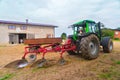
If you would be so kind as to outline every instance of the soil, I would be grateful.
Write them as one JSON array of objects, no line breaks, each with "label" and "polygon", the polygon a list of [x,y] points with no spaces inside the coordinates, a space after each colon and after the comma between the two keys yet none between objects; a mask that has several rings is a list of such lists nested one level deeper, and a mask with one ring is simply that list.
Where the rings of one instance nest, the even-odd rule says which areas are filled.
[{"label": "soil", "polygon": [[64,53],[64,57],[65,61],[66,61],[64,65],[60,65],[58,62],[60,58],[58,57],[60,56],[59,53],[54,52],[50,53],[47,53],[45,57],[46,57],[47,63],[43,67],[39,68],[37,66],[37,62],[38,64],[41,58],[41,54],[38,55],[36,63],[35,63],[31,66],[26,67],[21,69],[17,69],[16,66],[16,65],[21,59],[24,53],[24,47],[27,46],[22,44],[18,45],[0,45],[0,80],[37,80],[120,80],[120,42],[118,41],[114,41],[114,49],[112,53],[103,53],[102,48],[97,59],[91,60],[86,60],[80,57],[81,56],[72,55],[68,55],[68,52]]}]

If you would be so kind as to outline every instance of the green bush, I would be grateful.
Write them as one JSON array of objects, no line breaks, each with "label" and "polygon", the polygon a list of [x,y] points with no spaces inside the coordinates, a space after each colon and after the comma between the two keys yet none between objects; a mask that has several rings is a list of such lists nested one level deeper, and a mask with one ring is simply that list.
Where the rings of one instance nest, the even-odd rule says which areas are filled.
[{"label": "green bush", "polygon": [[113,39],[114,37],[114,31],[110,29],[102,29],[102,37],[109,36]]},{"label": "green bush", "polygon": [[61,36],[61,37],[64,41],[65,39],[66,41],[67,35],[66,33],[62,33]]},{"label": "green bush", "polygon": [[120,40],[119,38],[114,38],[114,40]]}]

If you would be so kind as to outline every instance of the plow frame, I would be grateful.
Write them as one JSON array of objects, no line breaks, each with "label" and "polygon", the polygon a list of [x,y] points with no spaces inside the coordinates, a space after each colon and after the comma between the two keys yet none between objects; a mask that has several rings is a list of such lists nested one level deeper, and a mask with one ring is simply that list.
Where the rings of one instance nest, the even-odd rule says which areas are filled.
[{"label": "plow frame", "polygon": [[51,52],[59,52],[60,54],[60,58],[63,58],[63,54],[67,51],[76,50],[76,46],[73,44],[72,44],[70,39],[68,39],[65,44],[55,43],[56,42],[49,44],[45,44],[47,45],[42,46],[38,44],[36,44],[30,45],[24,48],[25,50],[24,54],[22,58],[22,59],[26,59],[25,58],[27,54],[35,53],[37,57],[37,54],[42,53],[42,59],[44,59],[44,58],[46,54],[46,53]]}]

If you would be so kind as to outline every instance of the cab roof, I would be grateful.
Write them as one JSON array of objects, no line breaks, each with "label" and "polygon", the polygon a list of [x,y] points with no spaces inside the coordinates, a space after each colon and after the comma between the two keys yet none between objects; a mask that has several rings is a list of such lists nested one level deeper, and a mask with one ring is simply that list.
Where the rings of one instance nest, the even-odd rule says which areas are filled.
[{"label": "cab roof", "polygon": [[87,22],[90,23],[95,23],[95,21],[91,20],[84,20],[77,22],[72,25],[80,25]]}]

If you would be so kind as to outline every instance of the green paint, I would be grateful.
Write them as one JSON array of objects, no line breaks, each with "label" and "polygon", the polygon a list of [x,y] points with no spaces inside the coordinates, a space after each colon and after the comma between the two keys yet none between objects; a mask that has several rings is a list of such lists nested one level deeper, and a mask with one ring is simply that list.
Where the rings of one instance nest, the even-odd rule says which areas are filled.
[{"label": "green paint", "polygon": [[79,21],[73,24],[74,25],[79,25],[83,23],[83,22],[90,23],[96,23],[92,20],[82,20],[84,21]]},{"label": "green paint", "polygon": [[89,26],[87,22],[86,25],[86,31],[84,32],[88,33],[89,31]]},{"label": "green paint", "polygon": [[[82,21],[77,22],[72,25],[73,27],[73,40],[77,40],[78,38],[78,31],[80,27],[84,28],[85,32],[84,30],[85,33],[93,32],[93,33],[95,32],[91,31],[92,29],[91,28],[93,27],[89,26],[89,23],[93,24],[91,23],[96,24],[94,21],[90,20],[84,20]],[[91,29],[91,30],[90,31],[90,29]]]},{"label": "green paint", "polygon": [[83,23],[83,21],[80,21],[73,24],[74,25],[78,25]]},{"label": "green paint", "polygon": [[73,36],[73,40],[77,40],[77,31],[76,33],[75,29],[74,27]]}]

